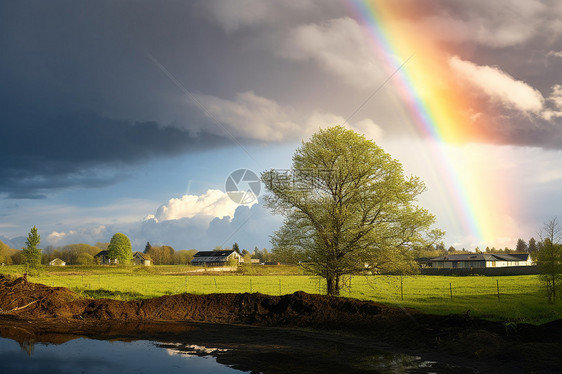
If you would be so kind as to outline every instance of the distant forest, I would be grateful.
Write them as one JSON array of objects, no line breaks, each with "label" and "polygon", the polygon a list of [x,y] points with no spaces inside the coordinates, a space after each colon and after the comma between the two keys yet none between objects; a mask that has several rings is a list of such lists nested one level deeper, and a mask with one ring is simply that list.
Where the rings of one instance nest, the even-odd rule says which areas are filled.
[{"label": "distant forest", "polygon": [[[107,250],[109,243],[98,242],[94,246],[86,244],[71,244],[63,246],[47,246],[42,249],[41,258],[41,262],[44,266],[54,259],[58,258],[64,261],[69,265],[92,265],[97,263],[96,258],[94,256],[103,250]],[[175,250],[173,247],[165,245],[160,246],[147,244],[143,252],[146,257],[149,257],[154,265],[186,265],[190,264],[193,258],[194,254],[198,252],[196,249],[182,250]],[[0,240],[0,264],[13,265],[18,265],[22,263],[22,250],[11,248]],[[247,260],[250,258],[258,259],[262,262],[269,261],[274,261],[274,256],[265,248],[261,251],[256,247],[252,253],[244,249],[239,253]],[[216,250],[224,249],[216,246]]]}]

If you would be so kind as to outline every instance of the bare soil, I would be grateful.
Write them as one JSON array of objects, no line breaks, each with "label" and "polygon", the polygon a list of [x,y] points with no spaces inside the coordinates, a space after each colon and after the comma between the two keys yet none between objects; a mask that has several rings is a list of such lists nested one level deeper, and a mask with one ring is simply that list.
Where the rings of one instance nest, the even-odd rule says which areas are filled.
[{"label": "bare soil", "polygon": [[562,319],[540,326],[495,322],[472,318],[468,315],[437,316],[424,314],[412,309],[395,308],[367,301],[307,294],[302,292],[281,296],[272,296],[255,293],[194,295],[183,294],[138,301],[124,301],[84,298],[63,287],[50,287],[0,275],[0,336],[14,339],[20,342],[36,342],[59,343],[79,337],[102,339],[144,339],[179,342],[228,349],[214,353],[218,361],[244,370],[269,373],[338,372],[377,372],[382,370],[370,361],[376,351],[400,352],[440,363],[430,370],[436,372],[559,372],[562,367]]}]

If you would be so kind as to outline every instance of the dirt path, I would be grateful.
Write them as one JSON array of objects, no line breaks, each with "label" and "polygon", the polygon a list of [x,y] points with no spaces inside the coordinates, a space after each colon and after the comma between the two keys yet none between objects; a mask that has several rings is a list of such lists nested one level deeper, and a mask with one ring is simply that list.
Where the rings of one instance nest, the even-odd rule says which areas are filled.
[{"label": "dirt path", "polygon": [[562,366],[562,319],[542,326],[503,324],[458,315],[446,316],[425,315],[414,310],[405,311],[370,302],[308,294],[301,292],[278,297],[256,294],[175,295],[140,301],[95,300],[83,298],[64,288],[54,288],[0,276],[0,336],[11,338],[21,342],[28,341],[60,343],[78,337],[101,339],[145,339],[227,349],[213,353],[220,362],[242,369],[271,373],[303,372],[303,366],[310,372],[376,372],[381,370],[375,359],[386,351],[407,354],[402,365],[407,365],[412,355],[427,360],[441,362],[433,371],[442,372],[557,372]]}]

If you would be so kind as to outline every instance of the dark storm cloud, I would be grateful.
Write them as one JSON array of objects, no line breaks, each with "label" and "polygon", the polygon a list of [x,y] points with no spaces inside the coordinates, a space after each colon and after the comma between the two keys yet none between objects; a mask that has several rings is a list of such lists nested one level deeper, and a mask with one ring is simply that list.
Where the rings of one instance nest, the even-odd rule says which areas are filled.
[{"label": "dark storm cloud", "polygon": [[124,177],[121,173],[112,172],[112,168],[124,164],[136,164],[157,156],[173,155],[185,152],[193,152],[228,144],[229,140],[223,137],[202,133],[195,134],[172,127],[163,128],[152,122],[141,122],[133,123],[105,118],[92,114],[83,115],[35,118],[23,115],[13,119],[2,116],[0,132],[0,192],[8,193],[9,198],[42,198],[45,191],[72,186],[93,187],[101,187],[112,184]]},{"label": "dark storm cloud", "polygon": [[197,17],[192,18],[191,5],[175,2],[172,7],[160,7],[157,3],[71,2],[33,2],[3,2],[0,6],[0,78],[0,194],[12,198],[42,199],[51,190],[73,186],[100,187],[112,184],[126,176],[114,169],[126,164],[135,164],[157,157],[197,151],[233,144],[218,125],[207,120],[178,90],[147,56],[148,51],[166,61],[175,61],[170,67],[178,71],[178,78],[196,92],[216,83],[216,75],[205,74],[203,69],[213,57],[197,48],[205,48],[204,33],[197,35],[196,31],[203,31]]}]

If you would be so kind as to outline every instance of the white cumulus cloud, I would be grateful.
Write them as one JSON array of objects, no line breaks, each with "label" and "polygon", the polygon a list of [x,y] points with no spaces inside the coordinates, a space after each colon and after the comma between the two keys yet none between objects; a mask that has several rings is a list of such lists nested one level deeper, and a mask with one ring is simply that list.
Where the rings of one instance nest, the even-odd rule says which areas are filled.
[{"label": "white cumulus cloud", "polygon": [[290,109],[284,108],[275,101],[257,95],[251,91],[236,94],[235,100],[222,99],[214,96],[202,95],[197,95],[197,99],[205,108],[208,116],[226,126],[235,133],[233,135],[266,141],[281,141],[292,134],[299,131],[299,126],[289,118]]},{"label": "white cumulus cloud", "polygon": [[496,67],[485,66],[481,66],[469,61],[463,60],[456,56],[452,56],[449,61],[450,67],[461,77],[475,87],[479,89],[491,99],[500,102],[505,106],[509,108],[518,110],[522,112],[538,114],[542,111],[544,103],[544,98],[540,92],[526,83],[518,80]]},{"label": "white cumulus cloud", "polygon": [[49,242],[51,244],[57,243],[58,242],[65,238],[67,234],[63,232],[58,232],[54,231],[48,235],[47,238],[47,242]]},{"label": "white cumulus cloud", "polygon": [[[237,93],[235,100],[222,99],[214,96],[202,95],[197,96],[199,102],[201,102],[212,118],[228,128],[234,135],[264,141],[281,141],[292,139],[308,138],[317,130],[331,126],[342,125],[359,132],[374,140],[380,140],[383,134],[381,128],[369,119],[364,119],[357,122],[352,121],[350,126],[343,117],[332,113],[316,111],[307,116],[297,113],[289,107],[284,106],[273,100],[259,96],[252,92]],[[155,219],[161,219],[157,215]]]},{"label": "white cumulus cloud", "polygon": [[[180,198],[172,198],[165,204],[159,207],[156,215],[149,215],[144,220],[154,219],[159,222],[184,218],[195,218],[193,217],[205,218],[209,221],[216,217],[220,218],[225,217],[233,217],[236,209],[239,205],[230,199],[226,193],[219,190],[210,189],[205,193],[201,195],[184,195]],[[255,201],[250,204],[250,206],[256,203]]]}]

